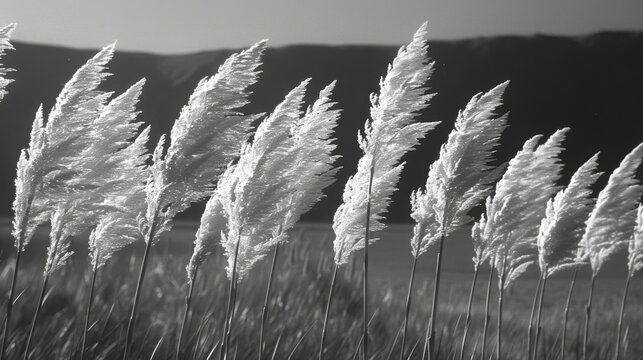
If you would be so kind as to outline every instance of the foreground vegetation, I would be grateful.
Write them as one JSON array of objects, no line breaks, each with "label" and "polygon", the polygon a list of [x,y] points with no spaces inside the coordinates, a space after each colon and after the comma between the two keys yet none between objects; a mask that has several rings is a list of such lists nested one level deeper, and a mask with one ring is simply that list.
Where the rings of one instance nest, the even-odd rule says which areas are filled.
[{"label": "foreground vegetation", "polygon": [[[296,236],[293,242],[284,248],[277,266],[266,329],[266,358],[285,359],[308,359],[315,357],[319,349],[319,336],[332,265],[332,253],[329,251],[316,258],[307,239]],[[150,284],[143,290],[139,322],[133,337],[134,357],[140,359],[174,359],[186,288],[184,266],[190,253],[176,248],[187,239],[165,239],[155,252],[146,281]],[[54,277],[42,311],[42,320],[34,338],[32,359],[79,359],[87,292],[77,290],[89,287],[90,269],[86,261],[76,260]],[[89,359],[120,359],[122,355],[129,302],[134,293],[135,277],[143,248],[138,247],[101,268],[87,343]],[[187,331],[181,359],[205,359],[220,340],[228,282],[223,271],[226,259],[218,253],[205,263],[195,288],[192,320]],[[338,315],[331,317],[326,342],[327,359],[351,359],[357,348],[361,333],[361,291],[352,284],[361,278],[360,267],[349,265],[342,270],[336,288],[333,311]],[[399,350],[404,308],[404,279],[397,284],[382,283],[374,288],[370,300],[374,309],[370,329],[373,347],[372,359],[396,359]],[[259,323],[269,264],[264,264],[240,286],[232,342],[236,359],[256,359]],[[436,341],[440,359],[457,358],[463,327],[463,315],[466,305],[469,275],[445,274],[444,301],[440,303],[441,318]],[[596,314],[592,321],[591,359],[604,359],[612,350],[620,297],[618,289],[622,284],[616,279],[605,279],[597,285]],[[529,304],[536,282],[532,279],[519,280],[507,298],[507,321],[502,333],[508,341],[503,349],[504,359],[526,359],[526,336]],[[20,359],[39,288],[43,257],[37,257],[26,265],[15,309],[15,326],[7,353],[9,359]],[[559,359],[561,313],[565,298],[569,274],[554,280],[545,300],[544,318],[546,359]],[[431,284],[426,282],[429,274],[420,274],[416,293],[417,305],[410,316],[408,343],[413,347],[423,338],[428,317]],[[643,348],[638,342],[643,330],[643,317],[636,305],[643,299],[643,288],[637,284],[632,288],[630,308],[627,317],[627,336],[630,340],[625,358],[637,359]],[[586,276],[575,291],[567,348],[568,359],[580,357],[580,331],[582,327],[582,310],[588,283]],[[475,351],[475,359],[479,359],[481,330],[484,313],[484,285],[477,290],[468,353]],[[0,275],[2,291],[8,290],[11,270],[3,260]],[[491,325],[487,349],[493,349],[496,328]],[[420,359],[418,347],[410,358]]]}]

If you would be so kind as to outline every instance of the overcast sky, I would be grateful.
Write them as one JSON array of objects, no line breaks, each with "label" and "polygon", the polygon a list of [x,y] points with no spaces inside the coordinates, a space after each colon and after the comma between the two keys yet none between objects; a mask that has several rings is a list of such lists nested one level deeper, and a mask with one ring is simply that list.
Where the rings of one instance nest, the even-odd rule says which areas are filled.
[{"label": "overcast sky", "polygon": [[117,39],[119,49],[168,53],[178,53],[226,47],[242,47],[268,37],[272,46],[305,43],[328,44],[400,44],[408,42],[412,34],[421,23],[428,20],[433,39],[450,39],[503,34],[585,34],[603,30],[643,30],[643,0],[324,0],[173,0],[41,0],[14,0],[0,4],[0,26],[13,22],[19,23],[13,38],[25,41],[79,47],[100,47]]}]

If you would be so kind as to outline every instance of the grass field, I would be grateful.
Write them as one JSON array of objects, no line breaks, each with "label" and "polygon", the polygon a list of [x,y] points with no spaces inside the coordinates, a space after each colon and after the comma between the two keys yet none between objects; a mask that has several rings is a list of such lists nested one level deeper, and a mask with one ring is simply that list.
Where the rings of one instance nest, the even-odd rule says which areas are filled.
[{"label": "grass field", "polygon": [[[265,357],[279,359],[309,359],[315,357],[319,349],[319,338],[332,269],[331,238],[312,233],[295,233],[292,243],[281,249],[272,292],[267,329]],[[185,267],[189,254],[190,228],[179,228],[154,249],[144,288],[133,344],[135,359],[173,359],[184,306],[185,286]],[[32,359],[78,359],[90,274],[86,258],[82,253],[82,241],[77,241],[79,255],[73,257],[72,264],[54,275],[35,334]],[[110,261],[100,272],[88,340],[88,359],[120,359],[142,248],[138,244]],[[385,243],[393,240],[383,238],[381,247],[373,246],[372,289],[369,301],[373,316],[370,326],[372,359],[398,359],[400,341],[398,335],[402,322],[410,257],[398,260]],[[223,258],[217,254],[200,269],[193,300],[193,311],[181,359],[206,359],[219,342],[229,283],[223,273]],[[326,346],[326,359],[352,359],[360,341],[361,319],[361,267],[359,263],[342,268],[333,302]],[[437,322],[439,359],[452,359],[459,349],[471,277],[471,272],[452,270],[470,266],[470,264],[445,264],[448,271],[444,277]],[[266,258],[240,286],[233,328],[232,349],[237,359],[255,359],[257,355],[260,317],[270,263]],[[613,351],[623,278],[602,276],[597,283],[594,312],[590,330],[592,359],[606,359]],[[34,309],[41,281],[44,249],[35,244],[27,252],[28,260],[22,268],[8,358],[19,359]],[[516,283],[507,296],[503,324],[503,359],[526,359],[526,325],[536,284],[535,278],[528,276]],[[566,272],[548,283],[544,314],[544,345],[541,351],[547,360],[559,358],[562,315],[570,274]],[[424,337],[430,306],[432,264],[424,257],[414,294],[408,347],[412,348]],[[625,326],[628,342],[627,359],[639,359],[643,354],[643,312],[641,306],[643,287],[638,276],[632,283]],[[576,288],[568,334],[567,358],[575,359],[579,353],[579,339],[584,317],[583,308],[588,284],[587,275],[583,273]],[[479,352],[487,272],[482,272],[477,290],[468,353]],[[1,291],[7,293],[11,273],[6,256],[14,251],[5,245],[0,272]],[[492,355],[496,338],[494,309],[488,335],[487,358]],[[421,343],[410,358],[420,358]],[[378,266],[378,258],[389,260]],[[393,270],[395,260],[401,264]]]}]

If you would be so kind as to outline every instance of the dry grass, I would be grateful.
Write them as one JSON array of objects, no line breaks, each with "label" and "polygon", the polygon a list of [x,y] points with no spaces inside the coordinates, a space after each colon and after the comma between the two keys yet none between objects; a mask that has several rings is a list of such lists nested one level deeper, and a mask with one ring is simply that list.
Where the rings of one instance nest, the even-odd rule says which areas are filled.
[{"label": "dry grass", "polygon": [[[283,249],[277,267],[266,330],[267,358],[286,359],[294,351],[292,359],[307,359],[316,357],[325,303],[333,264],[330,251],[320,255],[301,237]],[[173,359],[184,303],[186,281],[184,268],[189,254],[175,248],[170,241],[164,241],[155,251],[143,291],[139,318],[133,340],[133,354],[136,359]],[[78,357],[90,271],[87,263],[78,255],[72,264],[54,276],[34,338],[32,358],[73,359]],[[141,252],[136,248],[116,258],[100,271],[88,343],[88,359],[121,359],[125,333]],[[184,343],[183,359],[205,359],[220,338],[228,284],[224,276],[222,256],[214,256],[199,272],[193,299],[193,313]],[[361,329],[361,273],[349,265],[340,270],[326,341],[328,359],[351,359],[357,348]],[[232,338],[232,352],[239,359],[255,359],[259,335],[258,331],[269,262],[265,261],[240,286]],[[391,358],[397,358],[400,339],[393,343],[402,324],[405,297],[404,278],[399,285],[374,287],[370,301],[374,314],[370,326],[373,359],[388,359],[393,346]],[[437,322],[439,359],[450,359],[456,355],[460,344],[470,278],[466,275],[446,274]],[[597,284],[598,293],[591,333],[590,359],[602,359],[612,352],[619,306],[621,281],[603,280]],[[505,315],[505,360],[526,358],[526,325],[536,279],[519,280],[507,297]],[[19,357],[33,311],[41,278],[40,260],[34,258],[21,273],[19,291],[23,290],[16,303],[9,358]],[[558,359],[561,315],[568,284],[566,273],[550,282],[543,317],[545,348],[539,352],[549,359]],[[642,335],[643,314],[639,311],[643,288],[635,281],[632,288],[626,325],[629,348],[624,358],[637,359],[643,354]],[[409,327],[409,349],[423,336],[427,325],[431,287],[422,276],[416,289]],[[569,334],[568,359],[577,358],[579,333],[583,320],[581,309],[586,293],[586,282],[581,278],[575,291]],[[478,286],[469,339],[469,354],[479,341],[483,318],[484,286]],[[8,289],[10,272],[5,259],[0,270],[0,283],[4,292]],[[495,333],[491,325],[488,349],[494,349]],[[420,345],[412,358],[419,358]],[[486,283],[486,273],[479,279]]]}]

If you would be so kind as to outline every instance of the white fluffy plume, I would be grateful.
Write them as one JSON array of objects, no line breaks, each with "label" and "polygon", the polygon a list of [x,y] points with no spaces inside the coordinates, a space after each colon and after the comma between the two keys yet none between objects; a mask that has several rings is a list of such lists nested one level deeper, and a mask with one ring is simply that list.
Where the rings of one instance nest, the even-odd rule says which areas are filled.
[{"label": "white fluffy plume", "polygon": [[629,243],[628,262],[629,276],[633,276],[637,272],[643,269],[643,205],[639,204],[636,221],[636,226],[634,231],[633,236]]},{"label": "white fluffy plume", "polygon": [[84,171],[78,165],[85,151],[95,140],[91,132],[92,124],[99,116],[110,94],[96,89],[107,75],[104,71],[106,65],[113,56],[114,46],[110,45],[103,49],[78,70],[62,90],[45,124],[42,107],[37,111],[31,133],[31,138],[28,149],[22,151],[17,167],[16,194],[13,205],[14,214],[12,234],[16,240],[17,251],[22,251],[29,241],[36,227],[50,218],[57,203],[64,201],[68,195],[87,187],[85,183],[72,180]]},{"label": "white fluffy plume", "polygon": [[572,177],[567,188],[558,192],[555,197],[547,202],[546,214],[541,223],[537,240],[538,250],[538,265],[546,277],[556,272],[576,264],[576,256],[579,242],[585,229],[585,223],[595,203],[592,197],[592,187],[602,173],[596,171],[598,166],[598,154],[595,154],[578,169]]},{"label": "white fluffy plume", "polygon": [[231,279],[236,248],[239,241],[237,260],[237,279],[242,279],[257,261],[264,257],[273,245],[286,241],[286,233],[323,195],[322,190],[332,183],[337,169],[333,164],[338,156],[331,155],[335,148],[331,134],[337,123],[340,111],[330,109],[335,104],[329,100],[334,83],[322,90],[317,101],[302,115],[303,99],[308,81],[306,80],[287,95],[270,116],[259,125],[253,143],[245,145],[238,163],[228,168],[221,177],[215,192],[207,204],[195,242],[195,251],[187,269],[189,279],[193,276],[196,269],[214,248],[216,243],[220,239],[228,260],[227,274]]},{"label": "white fluffy plume", "polygon": [[[134,122],[138,113],[135,108],[145,81],[139,81],[121,95],[110,101],[103,109],[92,125],[90,135],[94,141],[90,146],[86,148],[74,165],[80,172],[69,183],[74,184],[76,190],[57,203],[51,220],[52,228],[45,272],[49,274],[64,265],[64,261],[72,254],[69,250],[69,237],[78,235],[98,225],[98,229],[92,232],[89,245],[92,262],[100,265],[125,243],[133,241],[137,233],[126,232],[136,226],[136,216],[143,211],[145,174],[144,168],[147,157],[146,143],[148,139],[149,127],[136,137],[141,122]],[[123,238],[114,239],[115,235]]]},{"label": "white fluffy plume", "polygon": [[169,146],[164,156],[164,138],[160,139],[153,154],[153,160],[146,189],[147,210],[140,224],[141,233],[153,236],[147,241],[155,241],[160,234],[170,229],[175,215],[185,210],[193,203],[203,199],[210,194],[216,181],[230,161],[237,157],[241,146],[250,135],[251,123],[261,115],[244,115],[239,109],[248,104],[249,88],[257,81],[261,56],[265,48],[265,41],[261,41],[246,50],[231,56],[220,66],[216,75],[205,78],[199,83],[190,98],[188,103],[182,110],[171,131]]},{"label": "white fluffy plume", "polygon": [[454,128],[449,135],[447,142],[442,145],[439,158],[431,165],[424,189],[419,189],[411,194],[411,217],[415,220],[414,235],[411,244],[413,256],[422,254],[443,235],[446,236],[460,226],[472,221],[467,213],[490,193],[493,187],[493,183],[499,178],[504,167],[494,168],[490,164],[501,134],[506,126],[506,116],[497,117],[494,112],[501,104],[501,97],[509,82],[504,82],[486,93],[479,93],[472,98],[463,111],[459,112]]},{"label": "white fluffy plume", "polygon": [[[0,61],[6,50],[14,50],[13,46],[10,44],[9,39],[13,30],[15,29],[15,24],[11,24],[0,29]],[[0,102],[6,93],[6,86],[12,82],[13,80],[6,78],[7,73],[13,71],[12,69],[4,68],[0,62]]]},{"label": "white fluffy plume", "polygon": [[599,272],[603,264],[614,254],[627,246],[627,242],[631,239],[636,224],[637,206],[643,192],[643,187],[636,178],[636,172],[643,159],[643,142],[629,153],[612,173],[605,188],[599,193],[597,201],[586,223],[585,232],[580,242],[579,261],[589,261],[594,277]]},{"label": "white fluffy plume", "polygon": [[537,259],[537,250],[536,239],[538,235],[540,222],[545,215],[546,203],[559,189],[555,182],[560,178],[562,167],[557,156],[563,149],[561,145],[569,128],[564,128],[553,134],[544,144],[537,146],[540,135],[534,137],[525,142],[522,150],[509,162],[506,172],[496,186],[494,196],[486,199],[486,214],[474,226],[474,246],[478,246],[474,262],[478,267],[481,262],[491,258],[495,259],[494,267],[498,270],[498,276],[505,279],[506,288]]},{"label": "white fluffy plume", "polygon": [[[338,266],[347,263],[352,253],[364,247],[365,231],[365,221],[368,201],[371,205],[370,222],[370,231],[381,230],[384,226],[382,221],[392,195],[396,188],[404,163],[400,163],[402,156],[414,147],[439,122],[423,123],[412,122],[419,111],[425,108],[433,94],[427,94],[426,82],[433,72],[433,62],[429,62],[427,55],[427,23],[418,28],[410,45],[401,48],[389,68],[386,77],[380,81],[380,95],[371,94],[371,120],[366,121],[364,134],[357,137],[363,156],[358,162],[357,171],[346,183],[343,195],[343,202],[334,215],[333,229],[336,235],[334,242],[335,262]],[[367,191],[372,182],[370,198]],[[370,238],[370,242],[375,242],[377,238]]]}]

